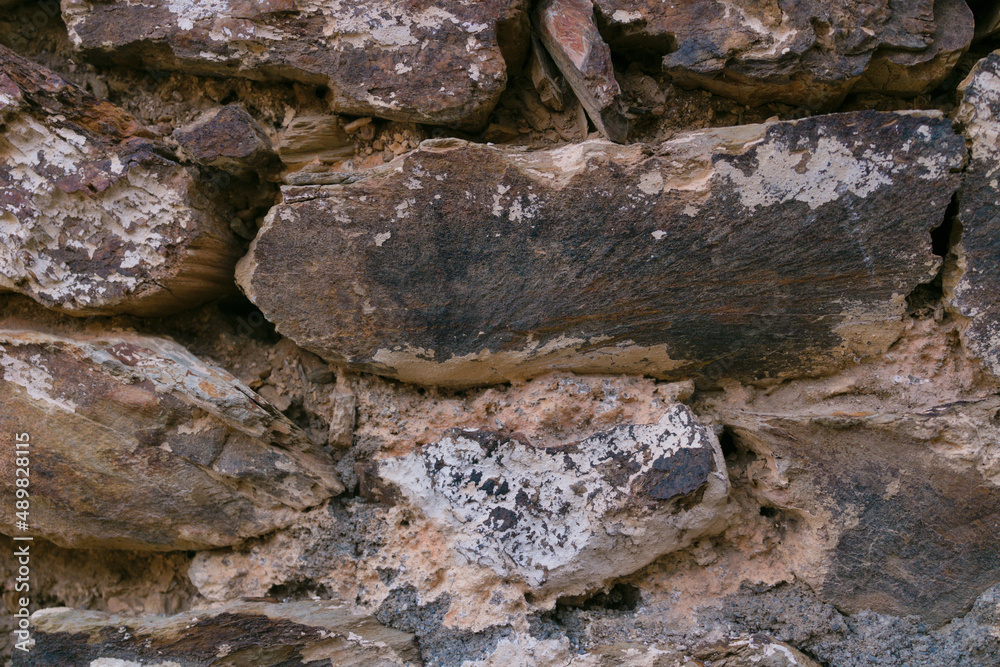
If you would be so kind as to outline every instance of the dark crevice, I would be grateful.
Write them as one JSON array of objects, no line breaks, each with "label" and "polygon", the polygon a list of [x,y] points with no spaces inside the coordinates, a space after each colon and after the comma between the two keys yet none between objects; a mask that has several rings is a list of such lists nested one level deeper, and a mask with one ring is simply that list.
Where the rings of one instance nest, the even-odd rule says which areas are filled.
[{"label": "dark crevice", "polygon": [[933,253],[942,259],[941,266],[931,281],[917,285],[907,297],[907,312],[909,316],[919,320],[928,317],[940,318],[944,312],[942,307],[944,296],[943,277],[951,249],[960,239],[961,226],[958,220],[959,205],[957,192],[949,204],[941,224],[931,231],[931,248]]},{"label": "dark crevice", "polygon": [[634,611],[641,601],[641,590],[632,585],[624,583],[617,583],[608,590],[599,592],[589,595],[574,596],[559,598],[557,602],[557,606],[577,608],[587,611],[596,610],[625,611]]}]

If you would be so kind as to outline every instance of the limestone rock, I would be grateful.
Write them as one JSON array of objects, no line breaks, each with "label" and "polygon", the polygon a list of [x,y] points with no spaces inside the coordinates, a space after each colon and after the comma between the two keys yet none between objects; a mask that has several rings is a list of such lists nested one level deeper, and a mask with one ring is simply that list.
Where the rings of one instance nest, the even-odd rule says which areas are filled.
[{"label": "limestone rock", "polygon": [[233,267],[242,249],[227,225],[241,203],[236,186],[222,188],[193,167],[182,166],[164,144],[122,109],[87,94],[55,75],[0,46],[0,290],[21,292],[47,306],[75,314],[101,314],[110,313],[157,314],[184,309],[231,292]]},{"label": "limestone rock", "polygon": [[122,616],[63,607],[40,610],[31,616],[36,644],[18,663],[26,666],[63,664],[94,665],[176,665],[193,666],[251,665],[263,667],[298,664],[337,667],[389,667],[420,664],[419,653],[411,634],[386,628],[370,617],[352,614],[345,606],[329,601],[288,603],[240,602],[166,616]]},{"label": "limestone rock", "polygon": [[942,222],[965,158],[965,146],[946,119],[934,115],[859,112],[682,134],[663,144],[621,146],[601,141],[532,152],[446,140],[424,142],[419,149],[349,185],[284,188],[284,201],[273,209],[237,273],[241,288],[283,334],[330,361],[424,385],[471,386],[536,376],[552,370],[640,374],[661,378],[778,376],[785,372],[807,373],[884,351],[899,333],[907,293],[935,276],[941,260],[931,252],[930,231]]},{"label": "limestone rock", "polygon": [[996,297],[1000,286],[1000,192],[1000,147],[997,143],[1000,132],[1000,52],[994,52],[979,62],[961,85],[963,98],[956,117],[964,127],[964,133],[971,141],[971,155],[959,194],[961,238],[952,248],[957,256],[960,275],[946,287],[951,306],[970,320],[963,336],[969,350],[984,361],[995,375],[1000,376],[1000,303]]},{"label": "limestone rock", "polygon": [[628,133],[628,121],[625,116],[620,87],[615,78],[610,49],[601,37],[594,19],[594,7],[591,0],[543,0],[535,9],[536,22],[540,39],[584,107],[588,115],[601,134],[615,142],[624,143]]},{"label": "limestone rock", "polygon": [[[167,550],[209,548],[231,544],[291,523],[298,511],[315,505],[343,490],[324,454],[301,430],[229,373],[197,359],[181,346],[166,339],[127,334],[74,338],[16,330],[1,330],[0,335],[0,427],[8,434],[28,432],[31,444],[31,513],[29,534],[44,537],[63,546]],[[14,506],[0,509],[0,531],[14,535]],[[2,488],[5,496],[14,497],[13,459],[8,460]]]},{"label": "limestone rock", "polygon": [[[667,72],[683,87],[700,87],[751,105],[775,101],[822,110],[837,104],[863,75],[876,54],[879,71],[869,81],[869,86],[886,83],[892,93],[915,95],[939,80],[953,58],[959,34],[966,41],[957,48],[964,51],[971,39],[972,15],[955,0],[921,0],[903,3],[881,0],[872,3],[811,0],[788,5],[773,2],[736,4],[714,0],[668,3],[645,0],[594,0],[602,30],[612,49],[637,56],[660,55]],[[883,79],[881,71],[896,63],[926,63],[900,81]],[[937,27],[937,23],[955,22],[952,26]]]},{"label": "limestone rock", "polygon": [[728,483],[725,464],[715,434],[697,422],[687,407],[677,404],[668,409],[657,424],[622,426],[561,447],[540,448],[519,434],[505,435],[490,431],[451,430],[440,440],[405,456],[375,460],[361,489],[375,500],[410,503],[454,536],[455,548],[467,561],[492,568],[499,576],[520,578],[536,591],[574,595],[599,586],[608,579],[628,574],[665,553],[686,547],[695,539],[725,526]]},{"label": "limestone rock", "polygon": [[262,127],[239,105],[229,105],[210,112],[190,125],[175,131],[173,136],[199,163],[240,176],[255,174],[267,175],[280,169],[281,163]]},{"label": "limestone rock", "polygon": [[266,80],[290,80],[329,88],[328,101],[335,112],[353,115],[372,115],[405,121],[470,128],[482,126],[507,83],[507,61],[519,68],[528,42],[526,0],[489,0],[474,3],[432,2],[410,3],[393,0],[325,0],[313,4],[281,0],[224,0],[210,4],[157,0],[136,4],[115,0],[90,3],[79,0],[63,0],[63,13],[73,44],[93,60],[222,76],[238,76]]}]

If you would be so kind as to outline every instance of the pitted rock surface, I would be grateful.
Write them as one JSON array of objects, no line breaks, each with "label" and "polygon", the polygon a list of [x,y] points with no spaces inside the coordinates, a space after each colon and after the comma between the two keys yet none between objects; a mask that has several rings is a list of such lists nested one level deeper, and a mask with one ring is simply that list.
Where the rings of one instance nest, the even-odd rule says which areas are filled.
[{"label": "pitted rock surface", "polygon": [[[321,448],[313,444],[300,429],[228,372],[199,360],[181,346],[166,339],[126,334],[96,338],[70,338],[26,331],[0,330],[0,401],[5,407],[0,422],[6,433],[28,432],[31,437],[31,533],[64,546],[170,550],[219,547],[290,524],[298,510],[314,506],[343,489]],[[14,496],[13,458],[1,464],[4,495]],[[13,503],[0,510],[0,531],[11,534],[15,520]]]},{"label": "pitted rock surface", "polygon": [[381,483],[394,486],[399,496],[438,522],[444,531],[453,533],[455,549],[471,562],[486,565],[502,576],[517,576],[535,589],[575,595],[608,579],[630,573],[660,555],[681,548],[725,525],[728,484],[725,465],[714,433],[698,423],[688,408],[680,404],[670,407],[657,424],[621,426],[570,445],[547,448],[536,447],[517,434],[506,436],[487,431],[448,431],[442,439],[406,456],[375,461],[375,472]]},{"label": "pitted rock surface", "polygon": [[531,152],[445,140],[425,142],[419,149],[350,185],[284,188],[284,201],[273,208],[237,274],[242,289],[283,334],[330,361],[424,385],[470,386],[536,376],[552,370],[643,374],[661,378],[778,376],[786,372],[819,372],[844,361],[880,354],[899,335],[906,294],[935,276],[942,260],[932,253],[930,231],[941,224],[965,159],[965,145],[947,120],[935,115],[861,112],[682,134],[662,144],[621,146],[601,141]]},{"label": "pitted rock surface", "polygon": [[527,45],[527,2],[523,0],[488,0],[472,3],[408,2],[401,0],[261,0],[219,0],[208,4],[189,0],[150,0],[141,4],[112,0],[93,3],[67,0],[61,4],[72,42],[90,58],[127,65],[268,80],[290,80],[329,88],[328,101],[335,112],[356,115],[373,115],[403,121],[474,128],[483,124],[507,83],[508,59],[514,68],[522,64]]}]

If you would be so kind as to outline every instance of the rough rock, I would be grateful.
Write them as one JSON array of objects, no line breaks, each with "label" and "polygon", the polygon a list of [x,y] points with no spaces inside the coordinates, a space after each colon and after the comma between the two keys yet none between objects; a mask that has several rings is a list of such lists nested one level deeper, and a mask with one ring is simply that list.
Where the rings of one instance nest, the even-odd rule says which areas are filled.
[{"label": "rough rock", "polygon": [[241,204],[239,187],[222,188],[195,168],[181,165],[164,144],[122,109],[91,96],[56,75],[0,46],[0,289],[25,294],[47,306],[75,314],[127,312],[138,314],[165,313],[184,309],[231,292],[232,271],[242,249],[227,225]]},{"label": "rough rock", "polygon": [[315,161],[325,165],[354,155],[354,141],[344,129],[342,121],[338,116],[326,114],[320,115],[313,114],[297,116],[282,128],[277,139],[277,150],[283,163],[290,168],[299,168]]},{"label": "rough rock", "polygon": [[[647,0],[595,0],[602,32],[613,49],[637,57],[662,56],[664,68],[680,86],[703,88],[751,105],[774,101],[817,109],[828,108],[840,102],[874,62],[876,69],[866,83],[872,88],[886,83],[894,94],[916,95],[941,79],[955,60],[955,50],[964,51],[971,40],[972,14],[957,0],[921,0],[903,3],[880,0],[875,3],[810,1],[794,3],[735,3],[716,0],[670,3]],[[917,65],[900,81],[885,78],[885,71],[909,64]]]},{"label": "rough rock", "polygon": [[957,271],[946,286],[950,305],[969,321],[963,336],[970,351],[983,360],[996,376],[1000,376],[1000,302],[996,299],[1000,284],[1000,228],[998,218],[1000,202],[1000,147],[997,142],[1000,135],[1000,52],[994,52],[979,62],[961,85],[962,99],[956,118],[964,127],[964,134],[971,139],[971,154],[958,197],[961,228],[960,240],[951,247],[957,258]]},{"label": "rough rock", "polygon": [[280,169],[281,163],[262,127],[240,105],[228,105],[219,109],[211,111],[188,126],[175,130],[173,136],[196,161],[204,165],[217,168],[240,177],[255,174],[266,176]]},{"label": "rough rock", "polygon": [[628,574],[663,554],[685,547],[697,538],[722,528],[727,520],[726,501],[729,488],[725,465],[715,435],[697,422],[688,408],[679,404],[669,408],[657,424],[621,426],[574,443],[552,448],[537,447],[520,434],[505,435],[491,431],[450,430],[441,440],[404,456],[374,460],[362,481],[362,492],[376,500],[409,503],[438,523],[444,532],[454,534],[454,547],[469,562],[490,567],[501,577],[517,577],[539,593],[579,594],[617,576]]},{"label": "rough rock", "polygon": [[[316,505],[343,489],[324,454],[300,429],[232,375],[191,355],[184,347],[165,339],[129,334],[73,338],[16,330],[0,330],[0,402],[5,406],[0,425],[9,436],[26,431],[30,436],[31,492],[30,534],[46,538],[62,546],[168,550],[219,547],[290,524],[300,510]],[[3,494],[14,497],[13,457],[3,463]],[[14,508],[12,503],[0,511],[0,532],[14,534]]]},{"label": "rough rock", "polygon": [[941,260],[931,252],[930,231],[941,224],[965,158],[965,146],[946,120],[934,115],[859,112],[683,134],[662,144],[619,146],[601,141],[532,152],[446,140],[424,142],[419,149],[347,186],[284,188],[284,201],[272,209],[237,274],[242,289],[283,334],[329,361],[425,385],[468,386],[536,376],[552,370],[644,374],[660,378],[776,376],[792,368],[799,375],[884,351],[899,333],[907,293],[935,276]]},{"label": "rough rock", "polygon": [[535,8],[535,21],[540,39],[600,133],[615,142],[625,143],[628,133],[628,120],[625,116],[620,87],[616,80],[609,47],[601,37],[594,19],[594,7],[591,0],[544,0]]},{"label": "rough rock", "polygon": [[330,107],[337,113],[375,116],[420,123],[475,128],[483,124],[507,83],[508,64],[519,69],[527,48],[527,3],[523,0],[490,0],[468,4],[436,1],[413,3],[385,0],[354,2],[332,0],[307,5],[286,0],[261,1],[221,0],[210,5],[172,0],[154,0],[140,4],[112,0],[92,3],[75,0],[63,0],[63,15],[73,43],[91,60],[204,74],[271,80],[290,80],[327,88]]},{"label": "rough rock", "polygon": [[146,665],[200,667],[231,665],[252,665],[264,667],[293,664],[338,667],[386,667],[422,664],[412,634],[386,628],[370,617],[353,614],[346,606],[327,601],[288,603],[241,602],[167,616],[120,616],[68,608],[52,608],[35,612],[31,617],[36,645],[18,663],[26,666],[63,664],[94,665]]}]

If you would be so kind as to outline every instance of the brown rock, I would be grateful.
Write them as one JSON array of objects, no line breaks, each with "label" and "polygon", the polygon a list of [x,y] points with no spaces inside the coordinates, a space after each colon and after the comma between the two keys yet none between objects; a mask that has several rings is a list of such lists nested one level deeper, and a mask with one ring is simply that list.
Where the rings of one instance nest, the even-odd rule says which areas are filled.
[{"label": "brown rock", "polygon": [[[953,60],[954,50],[963,50],[969,43],[959,44],[971,26],[971,15],[952,0],[922,0],[904,3],[882,0],[872,3],[855,1],[832,3],[810,0],[790,6],[772,2],[731,4],[712,0],[666,3],[649,0],[594,0],[602,30],[612,49],[639,56],[662,55],[664,67],[678,85],[700,87],[751,105],[775,101],[822,110],[837,105],[863,75],[876,53],[878,66],[867,86],[888,85],[894,94],[914,95],[932,86]],[[924,63],[899,81],[882,76],[906,64]],[[956,23],[936,28],[937,21]],[[939,37],[945,44],[934,44]]]},{"label": "brown rock", "polygon": [[628,123],[621,98],[621,90],[615,77],[609,48],[602,38],[595,23],[593,0],[542,0],[535,10],[536,25],[540,39],[582,104],[591,120],[601,134],[615,142],[624,143],[628,133]]},{"label": "brown rock", "polygon": [[144,67],[269,80],[291,80],[328,88],[331,108],[340,114],[367,115],[430,124],[474,128],[482,126],[506,85],[508,63],[519,69],[527,44],[526,0],[487,0],[470,4],[446,2],[399,3],[392,0],[337,1],[308,7],[288,1],[224,0],[210,6],[195,2],[155,0],[140,5],[110,1],[93,3],[64,0],[63,14],[73,43],[91,59]]},{"label": "brown rock", "polygon": [[337,667],[401,667],[419,662],[419,651],[411,634],[384,627],[371,617],[353,614],[345,605],[329,601],[284,603],[240,602],[166,616],[121,616],[69,608],[44,609],[32,615],[35,645],[18,663],[26,666],[122,664],[191,665],[197,666],[252,665],[261,667],[297,664]]},{"label": "brown rock", "polygon": [[[698,423],[688,408],[678,404],[668,407],[656,425],[625,425],[561,447],[539,448],[518,433],[507,435],[492,431],[448,430],[442,439],[404,456],[376,460],[363,471],[362,493],[378,502],[407,503],[437,523],[443,534],[454,535],[454,549],[469,562],[491,568],[499,577],[520,579],[536,592],[574,596],[601,586],[609,579],[629,574],[663,554],[686,547],[695,540],[724,528],[729,517],[726,506],[729,487],[725,463],[713,432]],[[625,527],[610,531],[609,522]]]},{"label": "brown rock", "polygon": [[994,52],[979,62],[960,86],[963,98],[956,117],[964,126],[964,134],[971,140],[971,156],[958,197],[961,235],[953,249],[957,259],[956,271],[945,286],[950,305],[969,321],[963,335],[966,345],[973,354],[983,360],[995,375],[1000,376],[1000,303],[996,297],[1000,288],[1000,231],[998,227],[997,212],[1000,201],[1000,162],[1000,147],[996,144],[1000,132],[1000,52]]},{"label": "brown rock", "polygon": [[157,314],[185,309],[231,292],[232,271],[242,248],[227,224],[247,198],[226,173],[207,179],[196,168],[182,166],[163,143],[122,109],[93,97],[46,70],[0,46],[0,289],[25,294],[45,305],[74,314],[116,313]]},{"label": "brown rock", "polygon": [[276,147],[283,163],[290,168],[299,168],[310,163],[331,163],[353,155],[355,141],[343,125],[340,118],[334,115],[314,115],[295,116],[279,133]]},{"label": "brown rock", "polygon": [[931,252],[930,231],[941,224],[966,152],[947,120],[929,115],[858,112],[787,122],[694,132],[656,146],[619,146],[601,141],[536,152],[434,140],[383,169],[364,174],[353,185],[287,188],[237,272],[241,287],[283,334],[330,361],[424,385],[471,386],[537,376],[551,370],[641,374],[662,378],[760,377],[812,372],[885,350],[899,333],[907,293],[935,276],[941,260]]},{"label": "brown rock", "polygon": [[[129,334],[74,338],[6,329],[0,333],[0,401],[5,407],[0,422],[5,434],[30,434],[31,512],[29,534],[44,537],[63,546],[173,550],[226,546],[290,523],[300,511],[343,490],[321,449],[310,442],[302,431],[229,373],[203,362],[170,340]],[[3,462],[3,494],[10,498],[14,493],[13,457]],[[0,531],[14,535],[14,506],[0,509]]]},{"label": "brown rock", "polygon": [[240,177],[252,174],[267,175],[280,169],[281,163],[262,127],[239,105],[230,105],[209,112],[195,122],[175,131],[173,136],[195,160],[204,165],[217,168]]}]

